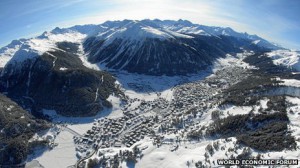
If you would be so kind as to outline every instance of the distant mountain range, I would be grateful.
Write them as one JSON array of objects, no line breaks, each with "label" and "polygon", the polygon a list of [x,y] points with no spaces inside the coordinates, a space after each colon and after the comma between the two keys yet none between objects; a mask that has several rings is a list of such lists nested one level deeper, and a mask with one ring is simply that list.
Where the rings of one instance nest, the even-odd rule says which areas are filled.
[{"label": "distant mountain range", "polygon": [[28,58],[32,58],[56,47],[57,42],[65,41],[74,42],[78,44],[83,44],[83,49],[88,61],[111,69],[124,70],[132,72],[155,75],[174,75],[179,74],[194,73],[204,69],[211,65],[216,58],[223,57],[228,53],[233,53],[240,52],[244,50],[270,50],[282,48],[255,35],[250,35],[246,33],[238,33],[230,28],[214,27],[206,26],[195,24],[185,20],[171,21],[173,20],[143,20],[139,21],[133,20],[125,20],[121,21],[108,21],[99,25],[86,25],[60,29],[56,28],[50,32],[46,32],[36,38],[16,40],[0,50],[2,68],[9,60],[9,63],[22,61]]},{"label": "distant mountain range", "polygon": [[[34,38],[15,40],[8,45],[0,49],[0,68],[1,66],[0,90],[23,107],[36,111],[43,109],[55,109],[58,113],[69,116],[86,116],[95,114],[106,106],[110,106],[106,99],[112,93],[122,94],[115,86],[115,79],[102,69],[123,70],[134,73],[153,75],[184,75],[190,73],[196,73],[211,66],[217,58],[224,57],[228,53],[232,54],[249,50],[256,51],[280,49],[280,47],[257,36],[236,32],[230,28],[212,27],[195,24],[185,20],[174,21],[170,20],[124,20],[122,21],[108,21],[99,25],[89,25],[75,26],[68,28],[58,28]],[[95,70],[88,67],[92,64],[98,66],[101,70]]]}]

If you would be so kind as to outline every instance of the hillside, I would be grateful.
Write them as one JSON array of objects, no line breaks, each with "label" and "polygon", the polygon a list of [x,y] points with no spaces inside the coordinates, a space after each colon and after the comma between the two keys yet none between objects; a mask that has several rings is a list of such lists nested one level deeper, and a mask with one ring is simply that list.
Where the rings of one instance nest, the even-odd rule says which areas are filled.
[{"label": "hillside", "polygon": [[50,127],[49,123],[43,120],[37,119],[23,109],[17,104],[2,94],[0,94],[0,126],[1,130],[0,135],[0,165],[20,164],[26,160],[28,151],[30,150],[28,141],[36,132],[44,130]]}]

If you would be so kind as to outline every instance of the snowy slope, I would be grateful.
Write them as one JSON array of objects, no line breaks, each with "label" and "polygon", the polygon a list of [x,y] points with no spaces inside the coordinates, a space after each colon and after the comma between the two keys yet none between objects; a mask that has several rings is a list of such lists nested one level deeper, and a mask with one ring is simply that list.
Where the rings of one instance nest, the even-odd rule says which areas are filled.
[{"label": "snowy slope", "polygon": [[97,35],[88,36],[83,45],[84,49],[88,56],[89,61],[100,66],[116,70],[124,70],[128,72],[132,72],[151,75],[169,75],[195,73],[212,65],[216,58],[225,57],[226,53],[231,53],[242,52],[242,48],[246,49],[250,47],[254,50],[261,49],[250,42],[254,41],[248,37],[248,34],[238,33],[230,28],[211,27],[194,24],[188,21],[178,20],[180,21],[143,20],[139,21],[133,20],[123,20],[125,21],[106,22],[102,24]]},{"label": "snowy slope", "polygon": [[276,50],[271,52],[270,52],[266,55],[269,57],[273,59],[273,63],[276,65],[281,65],[286,66],[286,67],[295,69],[296,71],[300,71],[300,64],[299,60],[300,56],[300,52],[299,51],[283,50]]},{"label": "snowy slope", "polygon": [[[103,67],[116,70],[123,70],[142,74],[159,75],[164,74],[168,75],[194,73],[204,69],[213,63],[215,58],[224,57],[226,53],[236,53],[242,48],[256,51],[263,48],[272,49],[279,48],[256,35],[250,35],[246,33],[239,33],[230,28],[214,27],[195,24],[185,20],[171,21],[173,20],[159,20],[143,20],[139,21],[135,20],[109,21],[99,25],[99,32],[95,35],[89,35],[83,45],[89,61]],[[172,67],[173,69],[167,68],[165,67]]]},{"label": "snowy slope", "polygon": [[[283,47],[281,47],[276,44],[270,42],[256,35],[251,35],[245,32],[246,33],[237,32],[229,27],[224,27],[208,26],[196,24],[194,24],[186,20],[181,20],[181,19],[177,21],[169,20],[165,20],[161,21],[156,19],[157,20],[153,20],[153,22],[166,29],[174,31],[181,33],[188,34],[200,35],[209,36],[230,36],[238,38],[250,40],[254,44],[261,47],[270,49],[272,50],[276,49],[280,49]],[[142,20],[145,22],[150,22],[150,20]]]},{"label": "snowy slope", "polygon": [[24,41],[25,40],[15,40],[13,41],[8,45],[7,46],[0,49],[0,67],[3,68],[6,64],[20,48],[22,45]]},{"label": "snowy slope", "polygon": [[46,32],[44,33],[40,36],[34,38],[17,40],[12,41],[10,44],[0,49],[0,67],[4,67],[8,63],[18,63],[22,62],[27,59],[31,59],[44,53],[48,51],[53,51],[54,49],[58,49],[56,45],[57,42],[66,42],[81,43],[82,41],[86,36],[86,35],[73,31],[65,31],[67,32],[59,33],[60,34],[50,32]]},{"label": "snowy slope", "polygon": [[189,36],[170,31],[162,30],[161,28],[157,27],[152,27],[148,25],[141,23],[143,22],[132,21],[125,25],[112,31],[110,30],[107,32],[102,33],[97,36],[99,36],[105,39],[128,38],[126,39],[137,40],[141,40],[147,38],[154,38],[163,39],[161,40],[177,37],[193,38]]}]

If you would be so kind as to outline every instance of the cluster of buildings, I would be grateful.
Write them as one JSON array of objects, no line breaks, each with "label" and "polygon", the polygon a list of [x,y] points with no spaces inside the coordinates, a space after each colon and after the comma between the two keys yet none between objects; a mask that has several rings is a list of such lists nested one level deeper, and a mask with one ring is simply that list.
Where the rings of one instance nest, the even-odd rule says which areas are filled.
[{"label": "cluster of buildings", "polygon": [[177,86],[174,89],[173,98],[167,109],[161,113],[161,119],[160,124],[162,128],[163,126],[164,133],[178,133],[178,130],[184,130],[188,128],[199,128],[199,122],[203,114],[223,101],[223,96],[222,91],[232,85],[244,79],[249,76],[248,72],[244,67],[229,67],[218,71],[213,75],[201,81],[188,83]]},{"label": "cluster of buildings", "polygon": [[79,137],[75,136],[74,139],[75,144],[77,144],[78,157],[81,157],[87,155],[91,152],[89,151],[96,150],[102,148],[106,148],[116,146],[121,146],[119,139],[118,141],[118,136],[122,131],[124,128],[126,124],[126,122],[129,118],[125,116],[117,119],[114,119],[104,118],[97,120],[93,124],[92,128],[85,133],[82,137]]},{"label": "cluster of buildings", "polygon": [[142,139],[144,139],[145,136],[151,134],[151,128],[154,124],[154,122],[147,119],[140,124],[135,127],[126,133],[124,135],[121,140],[127,146],[125,147],[130,147],[135,143]]},{"label": "cluster of buildings", "polygon": [[[94,124],[92,128],[81,137],[75,137],[74,141],[77,145],[77,152],[86,154],[79,157],[85,156],[99,149],[109,148],[112,147],[121,149],[125,147],[129,148],[147,136],[151,137],[153,144],[158,145],[169,142],[173,145],[170,150],[172,151],[177,150],[178,145],[174,144],[179,138],[184,139],[185,137],[181,135],[189,131],[187,128],[199,129],[199,122],[202,115],[208,110],[222,102],[222,91],[230,86],[247,77],[247,70],[241,67],[230,67],[219,71],[204,80],[179,85],[173,88],[173,97],[170,102],[163,98],[158,98],[152,101],[141,100],[137,98],[131,99],[127,98],[127,104],[123,105],[122,110],[124,115],[122,117],[114,119],[105,118],[97,120]],[[166,140],[164,134],[175,134],[177,138],[170,139]],[[140,86],[131,84],[129,85],[136,88],[134,89],[144,89],[144,86]]]},{"label": "cluster of buildings", "polygon": [[88,155],[94,151],[105,148],[116,147],[118,148],[123,147],[131,147],[135,143],[139,141],[152,132],[151,128],[154,124],[152,117],[135,116],[131,113],[127,113],[130,115],[125,115],[122,117],[116,119],[104,118],[95,121],[91,129],[87,131],[84,135],[80,137],[78,136],[74,136],[74,141],[76,145],[77,157],[81,158]]}]

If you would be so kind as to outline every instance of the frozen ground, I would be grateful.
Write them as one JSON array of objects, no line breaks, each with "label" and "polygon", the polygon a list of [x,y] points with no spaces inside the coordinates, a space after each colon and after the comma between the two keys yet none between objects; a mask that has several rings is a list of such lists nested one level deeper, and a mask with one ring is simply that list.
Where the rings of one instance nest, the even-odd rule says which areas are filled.
[{"label": "frozen ground", "polygon": [[[37,160],[40,164],[46,168],[53,168],[55,167],[60,168],[64,168],[73,165],[77,160],[76,156],[75,145],[73,141],[73,137],[74,135],[69,132],[65,130],[61,130],[59,134],[54,138],[54,142],[58,145],[51,150],[49,149],[42,149],[36,150],[34,154],[30,155],[27,160],[29,162],[33,160]],[[49,136],[51,135],[54,136],[55,134],[56,133],[50,131],[45,134]]]}]

